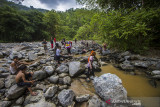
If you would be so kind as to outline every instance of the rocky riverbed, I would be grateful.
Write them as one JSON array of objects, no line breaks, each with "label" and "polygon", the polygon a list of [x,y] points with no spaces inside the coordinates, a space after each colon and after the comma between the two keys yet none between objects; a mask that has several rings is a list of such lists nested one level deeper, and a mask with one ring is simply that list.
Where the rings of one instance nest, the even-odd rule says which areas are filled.
[{"label": "rocky riverbed", "polygon": [[[62,46],[62,51],[63,57],[60,66],[54,59],[54,51],[50,48],[50,44],[48,42],[48,53],[46,54],[41,43],[39,42],[33,42],[31,43],[1,43],[0,46],[0,107],[38,107],[36,106],[45,107],[53,107],[55,106],[60,107],[64,106],[77,107],[79,106],[84,107],[93,107],[120,106],[132,106],[129,104],[110,104],[105,102],[111,99],[111,103],[114,100],[127,100],[127,92],[123,85],[122,86],[122,81],[117,75],[109,73],[104,74],[98,77],[92,78],[94,79],[88,83],[90,84],[85,84],[87,88],[94,87],[93,91],[87,89],[82,87],[76,87],[77,82],[79,84],[86,82],[86,74],[87,70],[86,65],[88,60],[88,56],[77,56],[83,54],[82,49],[85,48],[89,52],[94,49],[99,54],[99,44],[93,44],[89,43],[89,47],[84,46],[79,42],[75,45],[74,42],[71,50],[72,54],[71,56],[67,55],[66,49]],[[146,73],[146,78],[150,79],[150,83],[153,87],[157,87],[157,83],[160,79],[160,58],[150,58],[132,54],[129,52],[121,52],[110,50],[102,51],[102,55],[98,59],[94,59],[93,66],[95,72],[101,72],[101,66],[109,63],[115,66],[115,67],[133,75],[138,75],[137,70]],[[14,56],[18,56],[20,60],[32,63],[28,67],[28,72],[34,72],[33,79],[37,79],[32,89],[39,94],[36,96],[31,96],[25,87],[18,87],[15,82],[15,75],[10,75],[9,67],[12,60]]]}]

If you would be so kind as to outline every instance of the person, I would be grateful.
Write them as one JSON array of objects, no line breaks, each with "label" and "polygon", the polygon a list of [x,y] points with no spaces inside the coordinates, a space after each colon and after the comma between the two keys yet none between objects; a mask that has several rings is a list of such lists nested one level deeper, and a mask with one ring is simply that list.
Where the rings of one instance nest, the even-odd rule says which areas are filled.
[{"label": "person", "polygon": [[44,39],[42,43],[44,47],[45,53],[47,52],[47,41]]},{"label": "person", "polygon": [[54,41],[56,45],[56,38],[54,38]]},{"label": "person", "polygon": [[106,51],[107,47],[106,43],[104,43],[103,48],[104,46],[104,51]]},{"label": "person", "polygon": [[86,46],[88,47],[88,41]]},{"label": "person", "polygon": [[24,64],[28,65],[29,63],[24,62],[20,62],[18,58],[18,56],[14,56],[13,59],[13,61],[10,66],[10,70],[12,75],[13,75],[17,74],[18,70],[18,66],[22,64]]},{"label": "person", "polygon": [[21,87],[27,86],[27,87],[29,91],[32,96],[36,96],[38,94],[34,92],[33,92],[31,88],[31,85],[36,81],[32,80],[32,78],[33,72],[26,72],[27,68],[27,66],[26,65],[22,65],[18,68],[19,70],[18,74],[17,74],[15,79],[18,86]]},{"label": "person", "polygon": [[77,39],[75,39],[75,45],[77,43]]},{"label": "person", "polygon": [[59,44],[57,42],[54,49],[54,58],[56,61],[56,51],[59,46]]},{"label": "person", "polygon": [[59,65],[60,63],[61,51],[61,47],[59,45],[56,51],[56,59],[58,63]]},{"label": "person", "polygon": [[72,41],[70,41],[71,47],[72,45]]},{"label": "person", "polygon": [[100,53],[102,56],[102,46],[100,46]]},{"label": "person", "polygon": [[91,53],[89,57],[88,58],[88,62],[87,66],[88,68],[87,77],[87,81],[90,80],[89,77],[91,75],[95,76],[93,69],[93,64],[92,66],[93,61],[93,57],[95,57],[96,53],[97,52],[91,51]]},{"label": "person", "polygon": [[51,36],[51,47],[53,50],[53,40]]},{"label": "person", "polygon": [[72,54],[71,53],[70,48],[71,50],[71,43],[68,41],[65,45],[66,50],[67,48],[68,55]]}]

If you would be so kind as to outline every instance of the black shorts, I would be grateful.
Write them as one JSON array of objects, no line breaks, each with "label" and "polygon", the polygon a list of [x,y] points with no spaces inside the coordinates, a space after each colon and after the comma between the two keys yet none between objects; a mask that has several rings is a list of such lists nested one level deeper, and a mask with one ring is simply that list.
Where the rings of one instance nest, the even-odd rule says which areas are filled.
[{"label": "black shorts", "polygon": [[68,54],[71,54],[70,48],[67,48]]}]

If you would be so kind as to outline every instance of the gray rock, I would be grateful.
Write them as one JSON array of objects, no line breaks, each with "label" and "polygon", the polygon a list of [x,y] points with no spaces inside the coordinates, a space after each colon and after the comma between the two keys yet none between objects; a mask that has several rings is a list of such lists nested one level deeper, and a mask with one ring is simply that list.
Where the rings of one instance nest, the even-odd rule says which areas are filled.
[{"label": "gray rock", "polygon": [[109,50],[104,51],[103,49],[102,54],[102,55],[106,55],[110,54],[110,50]]},{"label": "gray rock", "polygon": [[101,107],[101,101],[98,97],[94,95],[88,102],[88,107]]},{"label": "gray rock", "polygon": [[4,79],[0,79],[0,89],[4,87]]},{"label": "gray rock", "polygon": [[41,59],[40,62],[40,64],[45,64],[46,62],[46,60],[45,59]]},{"label": "gray rock", "polygon": [[10,75],[6,78],[5,83],[5,87],[8,88],[9,88],[16,83],[15,78],[17,76],[13,75]]},{"label": "gray rock", "polygon": [[148,61],[135,61],[134,63],[133,61],[134,66],[138,67],[147,68],[151,65]]},{"label": "gray rock", "polygon": [[18,87],[17,85],[13,85],[8,91],[7,94],[7,98],[11,100],[11,99],[15,99],[21,96],[22,96],[26,89],[26,87]]},{"label": "gray rock", "polygon": [[122,57],[130,55],[130,53],[131,52],[127,51],[123,53],[121,53],[121,55]]},{"label": "gray rock", "polygon": [[64,65],[60,65],[56,70],[56,72],[61,73],[68,73],[69,71],[68,66]]},{"label": "gray rock", "polygon": [[126,60],[121,64],[120,65],[121,69],[126,70],[134,70],[134,66],[130,64],[130,62]]},{"label": "gray rock", "polygon": [[38,95],[37,96],[33,96],[30,94],[26,97],[23,105],[32,104],[30,103],[35,103],[41,100],[43,96],[43,92],[39,90],[38,91]]},{"label": "gray rock", "polygon": [[160,63],[159,61],[156,65],[156,68],[159,69],[160,69]]},{"label": "gray rock", "polygon": [[56,76],[54,75],[48,78],[48,80],[52,83],[56,84],[58,82],[59,76]]},{"label": "gray rock", "polygon": [[59,74],[59,77],[62,78],[66,76],[68,76],[68,74],[66,73],[63,73]]},{"label": "gray rock", "polygon": [[40,64],[37,62],[34,63],[28,67],[38,67]]},{"label": "gray rock", "polygon": [[66,85],[61,85],[63,86],[59,86],[59,89],[60,91],[64,89],[67,89],[69,87]]},{"label": "gray rock", "polygon": [[76,96],[76,101],[79,102],[84,102],[89,100],[90,95],[89,94],[85,94],[87,95]]},{"label": "gray rock", "polygon": [[4,68],[0,68],[0,72],[2,73],[6,73],[10,71]]},{"label": "gray rock", "polygon": [[2,52],[0,52],[0,58],[3,58],[4,57]]},{"label": "gray rock", "polygon": [[16,102],[17,105],[22,105],[24,101],[24,97],[21,97],[17,99]]},{"label": "gray rock", "polygon": [[85,67],[84,64],[80,63],[82,62],[76,61],[72,61],[74,62],[70,62],[69,65],[69,73],[71,77],[76,76],[84,71],[85,71]]},{"label": "gray rock", "polygon": [[45,71],[36,71],[35,73],[34,71],[33,78],[34,79],[36,79],[41,80],[47,77],[47,75]]},{"label": "gray rock", "polygon": [[63,78],[63,83],[66,85],[70,85],[71,83],[71,78],[68,76],[67,76]]},{"label": "gray rock", "polygon": [[0,78],[7,78],[10,74],[11,73],[0,73]]},{"label": "gray rock", "polygon": [[36,87],[36,89],[43,90],[43,91],[46,90],[46,85],[41,84],[37,84]]},{"label": "gray rock", "polygon": [[37,54],[32,53],[34,52],[29,52],[28,55],[29,61],[35,61],[33,60],[37,59]]},{"label": "gray rock", "polygon": [[156,75],[160,75],[160,70],[156,70],[152,71],[153,74]]},{"label": "gray rock", "polygon": [[11,101],[0,101],[0,107],[9,107],[11,105]]},{"label": "gray rock", "polygon": [[56,86],[51,86],[53,87],[49,87],[47,91],[46,91],[44,96],[47,98],[51,98],[57,93],[58,87]]},{"label": "gray rock", "polygon": [[48,75],[52,75],[54,72],[54,70],[55,68],[51,66],[46,66],[44,70],[46,71]]},{"label": "gray rock", "polygon": [[93,61],[92,65],[94,70],[97,71],[101,71],[101,68],[99,67],[101,67],[99,63],[97,61]]},{"label": "gray rock", "polygon": [[160,75],[155,75],[151,77],[154,79],[160,79]]},{"label": "gray rock", "polygon": [[12,52],[9,56],[10,59],[13,59],[14,56],[18,56],[19,60],[20,59],[22,58],[22,54],[18,53],[20,52],[13,51]]},{"label": "gray rock", "polygon": [[94,83],[94,87],[97,94],[105,101],[109,99],[116,100],[123,100],[127,99],[127,92],[123,86],[122,87],[122,83],[121,79],[114,74],[106,73],[108,74],[104,74],[99,77],[95,77],[93,83]]},{"label": "gray rock", "polygon": [[61,91],[58,95],[58,99],[60,103],[64,106],[70,106],[73,102],[73,100],[75,96],[74,92],[70,89],[67,90],[65,89]]}]

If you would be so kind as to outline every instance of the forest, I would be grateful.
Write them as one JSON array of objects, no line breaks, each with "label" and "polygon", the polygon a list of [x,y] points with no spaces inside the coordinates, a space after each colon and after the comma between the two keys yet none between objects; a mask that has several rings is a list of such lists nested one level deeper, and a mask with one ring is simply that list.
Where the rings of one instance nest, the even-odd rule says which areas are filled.
[{"label": "forest", "polygon": [[75,9],[71,8],[65,11],[66,12],[52,10],[50,11],[45,11],[41,12],[41,11],[35,9],[31,9],[27,10],[20,9],[13,5],[14,3],[4,0],[0,0],[0,42],[13,42],[36,41],[42,41],[43,39],[50,40],[50,37],[56,37],[58,41],[64,38],[68,40],[74,40],[75,38],[78,40],[96,40],[102,43],[107,43],[109,47],[114,48],[121,50],[127,50],[135,52],[140,53],[147,50],[151,47],[160,47],[159,40],[160,42],[160,1],[158,0],[118,0],[120,1],[114,0],[75,0],[80,4],[84,4],[87,8]]}]

